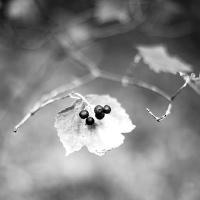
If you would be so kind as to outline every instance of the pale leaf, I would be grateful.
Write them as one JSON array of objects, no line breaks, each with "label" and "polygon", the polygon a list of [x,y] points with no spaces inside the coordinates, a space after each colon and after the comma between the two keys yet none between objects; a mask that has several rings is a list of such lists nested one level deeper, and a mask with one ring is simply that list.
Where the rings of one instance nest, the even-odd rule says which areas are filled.
[{"label": "pale leaf", "polygon": [[165,47],[160,45],[161,46],[151,46],[149,47],[145,46],[141,46],[137,47],[139,53],[143,59],[144,63],[146,63],[149,67],[152,70],[157,73],[162,72],[170,73],[175,74],[178,72],[188,72],[192,71],[192,67],[188,64],[187,64],[183,61],[177,57],[169,55]]},{"label": "pale leaf", "polygon": [[[102,156],[107,151],[117,147],[123,143],[124,137],[121,133],[127,133],[132,131],[136,127],[132,123],[128,115],[124,109],[116,99],[111,97],[108,95],[89,95],[85,97],[90,104],[90,106],[86,105],[82,100],[78,100],[70,107],[58,113],[57,118],[56,116],[55,126],[57,130],[59,138],[63,145],[66,151],[66,155],[79,150],[84,146],[86,146],[90,152]],[[101,120],[97,120],[94,115],[94,111],[93,110],[96,105],[110,105],[112,110],[110,114],[105,115],[105,117]],[[95,124],[91,126],[85,125],[85,120],[80,118],[78,113],[83,109],[87,109],[91,117],[95,118]]]}]

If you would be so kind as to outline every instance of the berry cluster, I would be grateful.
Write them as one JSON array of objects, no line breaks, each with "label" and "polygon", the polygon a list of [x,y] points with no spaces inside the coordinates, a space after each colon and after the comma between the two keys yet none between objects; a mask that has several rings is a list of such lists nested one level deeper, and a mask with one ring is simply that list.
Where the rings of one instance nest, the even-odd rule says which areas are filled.
[{"label": "berry cluster", "polygon": [[[99,120],[100,120],[104,118],[105,114],[109,114],[111,111],[111,107],[109,105],[105,105],[103,108],[101,105],[97,105],[94,109],[95,117]],[[94,118],[89,116],[89,112],[87,110],[83,110],[81,111],[80,111],[79,115],[81,119],[86,119],[86,124],[89,125],[93,125],[95,122]]]}]

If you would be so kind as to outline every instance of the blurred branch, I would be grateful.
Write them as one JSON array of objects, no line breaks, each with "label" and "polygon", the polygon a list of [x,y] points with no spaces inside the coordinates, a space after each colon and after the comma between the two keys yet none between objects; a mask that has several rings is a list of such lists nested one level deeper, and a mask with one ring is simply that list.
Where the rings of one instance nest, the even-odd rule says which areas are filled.
[{"label": "blurred branch", "polygon": [[99,69],[99,67],[93,62],[85,56],[80,52],[74,51],[72,50],[69,54],[69,58],[85,68],[87,68],[92,75],[97,78],[101,78],[106,79],[113,81],[119,82],[120,83],[124,86],[132,85],[136,86],[140,88],[146,89],[159,95],[166,99],[167,101],[171,101],[171,99],[169,95],[168,95],[163,91],[157,87],[153,85],[151,85],[143,81],[138,80],[126,77],[124,80],[125,77],[123,76],[112,73]]},{"label": "blurred branch", "polygon": [[77,63],[85,67],[90,73],[91,74],[95,77],[99,77],[101,72],[99,68],[96,65],[96,64],[82,54],[82,53],[74,51],[71,51],[69,55],[69,58],[76,62]]},{"label": "blurred branch", "polygon": [[142,21],[134,21],[131,23],[130,23],[123,25],[121,24],[113,26],[103,30],[99,30],[99,29],[95,31],[94,30],[93,37],[96,40],[102,39],[113,36],[126,33],[131,31],[136,28],[136,27],[144,22],[144,21],[140,20]]},{"label": "blurred branch", "polygon": [[77,88],[95,79],[96,77],[95,78],[92,74],[88,74],[84,76],[76,79],[72,81],[72,82],[65,85],[63,85],[53,90],[47,94],[42,97],[42,101],[46,101],[51,98],[54,98],[65,93],[69,91]]},{"label": "blurred branch", "polygon": [[[97,78],[101,78],[109,80],[118,82],[125,86],[133,85],[140,88],[148,90],[162,97],[169,102],[170,102],[166,111],[160,118],[155,115],[147,108],[148,113],[155,118],[157,122],[159,122],[166,118],[171,112],[172,104],[173,101],[188,84],[190,82],[190,78],[186,78],[186,76],[184,76],[185,83],[178,89],[172,97],[171,97],[162,90],[155,86],[148,83],[125,76],[123,76],[112,73],[102,70],[100,70],[98,66],[87,57],[79,51],[76,51],[73,45],[72,41],[69,46],[65,48],[68,50],[68,58],[72,60],[87,69],[90,73],[85,76],[76,79],[69,84],[60,87],[43,96],[24,117],[19,123],[15,126],[14,131],[15,132],[32,116],[40,110],[48,105],[60,100],[70,97],[69,92],[67,95],[66,93],[71,90],[83,85]],[[112,36],[117,34],[121,34],[129,31],[136,27],[137,23],[133,23],[132,26],[121,26],[121,28],[118,27],[114,29],[98,33],[95,37],[98,38],[103,38]],[[56,37],[52,37],[58,42],[59,43]]]},{"label": "blurred branch", "polygon": [[81,53],[77,54],[76,53],[72,54],[69,54],[74,56],[70,58],[72,59],[80,64],[84,67],[87,67],[91,73],[92,75],[93,73],[96,77],[106,79],[113,81],[119,82],[120,83],[124,86],[133,85],[137,87],[145,89],[157,94],[158,95],[159,95],[168,101],[171,102],[171,97],[163,91],[157,87],[143,81],[137,80],[132,78],[126,77],[112,73],[102,70],[100,70],[97,66]]},{"label": "blurred branch", "polygon": [[[73,81],[69,84],[62,86],[53,90],[49,93],[43,96],[40,101],[38,101],[35,105],[15,127],[13,132],[17,132],[20,127],[32,116],[40,110],[48,105],[60,100],[70,97],[69,93],[64,95],[65,96],[60,96],[64,93],[68,92],[68,91],[76,88],[98,78],[102,78],[107,79],[112,81],[116,81],[120,83],[124,83],[123,76],[121,76],[101,70],[97,67],[95,63],[94,63],[82,54],[74,51],[71,51],[69,55],[70,58],[77,63],[88,69],[90,73],[87,75],[77,79]],[[126,85],[134,85],[140,88],[143,88],[151,91],[161,96],[167,100],[169,101],[170,97],[161,90],[158,88],[154,86],[141,81],[129,79],[126,80]]]},{"label": "blurred branch", "polygon": [[[150,91],[155,93],[155,94],[159,95],[165,99],[169,102],[170,102],[167,109],[164,114],[160,117],[157,117],[150,109],[146,108],[149,114],[155,118],[157,122],[161,122],[163,120],[171,113],[172,103],[179,93],[186,87],[189,82],[189,79],[185,80],[184,84],[178,89],[172,97],[171,97],[163,91],[157,87],[153,85],[151,85],[143,81],[142,81],[127,77],[128,76],[121,76],[116,74],[101,70],[92,62],[86,57],[82,54],[80,53],[78,54],[73,54],[73,57],[70,57],[73,59],[84,67],[87,67],[91,73],[91,74],[95,74],[96,76],[97,77],[114,81],[121,83],[124,86],[133,85]],[[95,73],[93,73],[93,70],[95,70]],[[98,74],[96,73],[98,70]]]},{"label": "blurred branch", "polygon": [[150,109],[146,108],[148,112],[157,122],[161,122],[163,120],[171,113],[172,103],[181,91],[187,86],[191,79],[191,77],[187,75],[180,73],[180,75],[185,79],[184,83],[171,97],[163,91],[157,87],[153,85],[151,85],[143,81],[138,80],[124,76],[119,75],[102,70],[100,70],[98,66],[93,62],[81,53],[76,51],[74,51],[72,47],[70,51],[69,49],[69,55],[68,53],[69,58],[83,67],[88,69],[89,73],[88,75],[76,79],[69,84],[57,88],[46,95],[43,96],[40,101],[38,101],[35,105],[25,116],[19,123],[15,126],[14,131],[15,132],[32,116],[40,110],[48,105],[60,100],[70,97],[69,93],[62,96],[60,96],[64,93],[68,92],[68,91],[76,88],[98,78],[109,79],[107,80],[115,81],[120,83],[124,86],[134,85],[134,86],[148,90],[158,95],[159,95],[165,99],[169,102],[170,102],[167,109],[164,114],[160,117],[157,117]]},{"label": "blurred branch", "polygon": [[156,27],[156,25],[149,24],[147,23],[143,28],[142,26],[142,31],[146,33],[151,36],[157,37],[170,38],[177,38],[185,36],[191,34],[194,30],[191,23],[185,22],[182,23],[182,24],[171,26],[166,27],[164,26],[160,27]]}]

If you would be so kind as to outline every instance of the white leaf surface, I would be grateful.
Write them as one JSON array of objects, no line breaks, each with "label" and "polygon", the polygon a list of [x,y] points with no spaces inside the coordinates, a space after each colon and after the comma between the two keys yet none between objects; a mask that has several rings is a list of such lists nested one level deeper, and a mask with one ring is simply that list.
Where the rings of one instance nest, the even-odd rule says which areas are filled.
[{"label": "white leaf surface", "polygon": [[[128,115],[124,109],[116,99],[111,97],[108,95],[89,95],[85,97],[90,104],[90,106],[86,105],[82,100],[78,100],[70,107],[58,113],[57,118],[56,116],[55,126],[57,130],[59,138],[63,145],[66,151],[66,155],[79,150],[84,146],[86,146],[90,152],[100,156],[104,155],[106,151],[110,150],[119,146],[123,143],[124,137],[121,133],[127,133],[132,131],[136,127],[132,123]],[[110,114],[106,114],[102,120],[97,120],[94,115],[94,111],[93,110],[96,105],[110,105],[112,110]],[[95,124],[91,126],[86,125],[84,120],[79,117],[79,112],[83,109],[87,109],[91,117],[95,118]]]},{"label": "white leaf surface", "polygon": [[161,46],[153,46],[149,47],[145,46],[141,46],[137,47],[139,53],[143,59],[144,63],[148,64],[150,69],[157,73],[162,72],[170,73],[175,74],[178,72],[188,72],[192,71],[192,67],[188,64],[187,64],[183,61],[177,57],[169,55],[165,47],[160,45]]}]

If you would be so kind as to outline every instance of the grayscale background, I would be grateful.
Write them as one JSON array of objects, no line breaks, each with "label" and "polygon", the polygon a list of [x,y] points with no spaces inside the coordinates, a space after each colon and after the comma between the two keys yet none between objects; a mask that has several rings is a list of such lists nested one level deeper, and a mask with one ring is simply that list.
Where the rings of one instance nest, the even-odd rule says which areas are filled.
[{"label": "grayscale background", "polygon": [[[7,200],[200,200],[200,97],[188,86],[177,98],[173,104],[172,114],[161,123],[157,123],[146,111],[146,106],[161,115],[167,107],[167,102],[162,98],[146,90],[132,86],[125,88],[119,83],[107,80],[98,79],[74,90],[84,95],[89,94],[109,94],[118,99],[127,111],[137,128],[131,133],[127,134],[123,145],[118,148],[108,152],[102,158],[90,153],[85,148],[67,157],[54,127],[54,119],[57,112],[71,104],[70,100],[60,101],[46,107],[35,115],[15,134],[12,131],[14,127],[41,96],[61,85],[66,84],[88,73],[88,70],[73,62],[68,57],[69,36],[77,49],[98,65],[100,69],[123,75],[132,62],[135,55],[137,45],[165,45],[171,55],[176,56],[193,66],[194,72],[199,73],[200,56],[200,16],[199,12],[200,4],[199,0],[103,0],[35,0],[0,0],[0,7],[0,200]],[[158,86],[170,95],[184,83],[179,76],[166,73],[155,74],[142,61],[131,74],[132,76]]]}]

